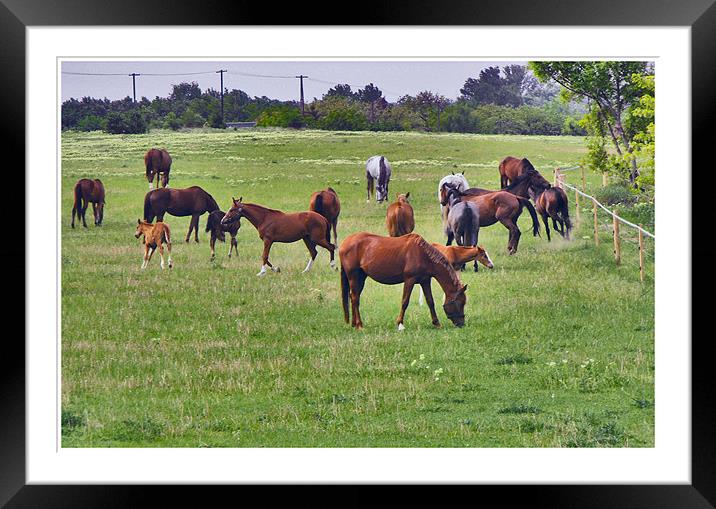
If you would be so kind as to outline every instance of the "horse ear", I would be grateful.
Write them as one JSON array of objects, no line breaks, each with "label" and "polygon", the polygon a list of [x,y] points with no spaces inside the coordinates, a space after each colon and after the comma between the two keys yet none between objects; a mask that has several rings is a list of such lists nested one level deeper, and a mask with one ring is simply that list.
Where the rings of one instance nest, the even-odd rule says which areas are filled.
[{"label": "horse ear", "polygon": [[137,225],[138,223],[138,225],[141,224],[141,219],[138,219]]},{"label": "horse ear", "polygon": [[464,294],[466,291],[468,286],[466,283],[462,288],[460,292]]},{"label": "horse ear", "polygon": [[455,175],[454,172],[451,171],[451,174],[454,175]]},{"label": "horse ear", "polygon": [[232,196],[232,202],[235,203],[236,203],[236,199]]},{"label": "horse ear", "polygon": [[239,200],[240,204],[243,200],[243,197],[241,196]]},{"label": "horse ear", "polygon": [[408,192],[405,196],[406,199],[408,199],[410,195],[410,192]]},{"label": "horse ear", "polygon": [[464,176],[464,169],[460,174]]}]

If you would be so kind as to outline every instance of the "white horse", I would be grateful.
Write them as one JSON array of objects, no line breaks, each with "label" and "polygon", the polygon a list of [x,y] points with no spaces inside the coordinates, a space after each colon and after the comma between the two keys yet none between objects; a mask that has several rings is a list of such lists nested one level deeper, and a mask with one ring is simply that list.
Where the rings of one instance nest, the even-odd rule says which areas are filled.
[{"label": "white horse", "polygon": [[380,203],[387,199],[388,195],[388,187],[392,171],[391,167],[387,159],[383,156],[376,155],[369,158],[366,164],[367,192],[367,202],[370,202],[371,196],[374,186],[374,180],[378,181],[375,187],[375,193],[376,201]]},{"label": "white horse", "polygon": [[447,219],[448,207],[441,204],[441,193],[443,186],[447,183],[461,191],[464,191],[470,188],[468,182],[464,176],[464,170],[463,172],[444,176],[439,182],[437,195],[440,206],[441,215],[444,234],[449,237],[450,228]]}]

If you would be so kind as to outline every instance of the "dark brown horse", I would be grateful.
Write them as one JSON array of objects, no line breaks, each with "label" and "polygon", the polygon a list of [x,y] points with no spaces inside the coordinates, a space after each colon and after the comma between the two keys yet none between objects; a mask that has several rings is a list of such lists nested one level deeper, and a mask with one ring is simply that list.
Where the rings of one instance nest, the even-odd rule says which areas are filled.
[{"label": "dark brown horse", "polygon": [[150,191],[145,195],[144,206],[144,219],[151,223],[155,217],[161,222],[166,213],[177,217],[192,216],[189,230],[184,241],[188,243],[193,229],[195,236],[195,241],[199,243],[198,232],[199,217],[206,212],[210,212],[220,209],[211,195],[197,185],[184,189],[161,188]]},{"label": "dark brown horse", "polygon": [[573,224],[569,218],[568,199],[564,190],[558,187],[554,187],[540,175],[539,178],[533,178],[530,183],[529,190],[530,197],[534,200],[536,209],[542,218],[547,235],[548,241],[551,241],[550,230],[548,220],[552,219],[553,228],[563,237],[569,240]]},{"label": "dark brown horse", "polygon": [[398,237],[413,232],[415,225],[413,209],[408,200],[410,193],[406,194],[397,194],[396,201],[388,206],[386,214],[386,224],[388,232],[391,237]]},{"label": "dark brown horse", "polygon": [[430,282],[432,277],[436,279],[445,293],[445,301],[443,308],[447,316],[457,327],[464,326],[464,308],[466,300],[465,292],[468,286],[461,283],[455,271],[444,256],[420,236],[413,233],[398,237],[386,237],[364,232],[349,235],[342,243],[339,250],[341,269],[341,287],[344,318],[347,324],[350,320],[348,302],[350,297],[352,312],[351,326],[361,329],[363,325],[359,310],[361,294],[368,276],[380,283],[390,285],[404,283],[401,311],[396,321],[400,330],[404,330],[403,320],[413,288],[417,283],[421,287],[429,307],[433,325],[439,326],[440,322],[435,311]]},{"label": "dark brown horse", "polygon": [[153,189],[154,183],[154,177],[156,174],[157,180],[157,188],[159,188],[160,178],[162,187],[168,187],[169,175],[172,162],[172,158],[166,149],[160,149],[152,148],[146,153],[144,157],[147,181],[149,182],[149,190]]},{"label": "dark brown horse", "polygon": [[530,161],[526,158],[520,159],[510,156],[506,156],[499,164],[499,169],[501,185],[501,189],[505,189],[508,185],[518,177],[530,169],[534,170],[534,167]]},{"label": "dark brown horse", "polygon": [[474,202],[478,207],[480,227],[490,226],[499,221],[509,230],[509,235],[507,248],[510,255],[516,253],[521,233],[517,225],[518,218],[526,206],[533,221],[533,236],[539,236],[539,224],[535,209],[528,199],[514,194],[508,191],[496,191],[475,196],[466,195],[448,185],[448,191],[445,201],[440,203],[447,204],[451,201],[455,202],[454,197],[460,197],[461,200]]},{"label": "dark brown horse", "polygon": [[215,243],[217,239],[225,243],[225,233],[229,233],[231,237],[229,252],[227,257],[231,258],[232,250],[235,250],[238,256],[238,246],[236,236],[240,228],[240,219],[223,225],[221,221],[225,214],[222,210],[216,210],[209,213],[207,220],[206,231],[210,233],[211,260],[215,260]]},{"label": "dark brown horse", "polygon": [[75,224],[75,213],[81,219],[84,227],[87,228],[85,217],[86,210],[89,203],[92,204],[95,226],[101,226],[103,219],[103,213],[105,202],[105,190],[102,182],[98,179],[91,180],[89,179],[81,179],[74,185],[74,202],[72,212],[72,216],[71,227],[74,228]]},{"label": "dark brown horse", "polygon": [[269,260],[269,254],[271,246],[274,242],[289,243],[303,240],[310,253],[311,258],[303,272],[307,272],[311,267],[317,255],[316,244],[330,251],[330,267],[335,267],[334,255],[335,247],[330,241],[330,226],[327,219],[318,213],[311,211],[287,214],[283,212],[267,208],[257,204],[243,203],[242,196],[238,201],[232,197],[233,202],[230,209],[221,220],[222,224],[228,224],[244,216],[255,227],[264,243],[261,271],[256,275],[263,276],[266,272],[268,267],[276,272],[280,272],[279,268],[272,265]]},{"label": "dark brown horse", "polygon": [[337,244],[337,230],[336,232],[338,218],[341,209],[339,200],[337,194],[333,188],[329,187],[322,191],[313,193],[310,200],[309,209],[320,214],[327,219],[333,229],[334,239],[334,244]]}]

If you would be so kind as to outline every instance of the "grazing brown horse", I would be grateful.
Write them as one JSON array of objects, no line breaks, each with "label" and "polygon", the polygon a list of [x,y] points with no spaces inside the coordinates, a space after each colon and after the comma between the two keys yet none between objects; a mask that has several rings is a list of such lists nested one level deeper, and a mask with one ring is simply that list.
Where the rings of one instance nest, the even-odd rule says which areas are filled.
[{"label": "grazing brown horse", "polygon": [[238,256],[238,246],[236,236],[240,228],[240,219],[223,225],[221,221],[225,214],[222,210],[217,210],[210,212],[207,220],[206,231],[210,233],[211,260],[215,260],[215,251],[214,247],[217,239],[225,243],[225,233],[228,232],[231,237],[229,252],[227,257],[231,258],[232,250],[235,250]]},{"label": "grazing brown horse", "polygon": [[138,238],[144,235],[144,251],[143,262],[141,268],[145,270],[154,252],[158,246],[161,260],[160,264],[163,271],[165,264],[163,254],[164,245],[167,245],[168,255],[168,264],[169,268],[173,268],[173,262],[171,256],[171,243],[169,226],[165,223],[161,222],[154,224],[138,219],[137,228],[135,232],[135,237]]},{"label": "grazing brown horse", "polygon": [[565,238],[569,240],[571,231],[573,226],[569,216],[568,203],[568,199],[564,190],[558,187],[553,187],[549,182],[543,179],[533,179],[529,188],[530,195],[534,201],[536,209],[542,218],[547,235],[548,241],[551,241],[550,230],[548,222],[550,217],[552,220],[553,228]]},{"label": "grazing brown horse", "polygon": [[94,218],[94,225],[101,226],[105,201],[105,190],[102,182],[98,179],[91,180],[89,179],[81,179],[74,185],[74,202],[72,212],[71,228],[75,228],[75,213],[81,219],[84,227],[87,228],[85,217],[86,210],[89,203],[92,203]]},{"label": "grazing brown horse", "polygon": [[310,200],[309,209],[320,214],[327,219],[333,229],[334,239],[334,244],[337,245],[337,232],[336,232],[338,217],[340,213],[340,202],[334,189],[330,187],[322,191],[313,193]]},{"label": "grazing brown horse", "polygon": [[188,242],[193,229],[195,236],[195,240],[198,244],[198,226],[200,216],[206,212],[210,212],[220,209],[211,195],[197,185],[184,189],[177,189],[161,188],[150,191],[145,195],[144,206],[144,219],[151,223],[156,216],[158,221],[162,221],[165,213],[179,217],[192,216],[189,230],[184,241]]},{"label": "grazing brown horse", "polygon": [[160,178],[162,187],[168,187],[169,175],[172,162],[172,158],[171,157],[166,149],[160,149],[152,148],[146,153],[144,157],[147,181],[149,182],[149,189],[152,190],[154,185],[154,176],[157,175],[157,188],[159,188]]},{"label": "grazing brown horse", "polygon": [[508,191],[496,191],[476,196],[466,195],[448,185],[448,191],[444,204],[454,201],[453,195],[459,196],[462,200],[474,202],[478,207],[480,227],[490,226],[499,221],[509,230],[508,252],[511,256],[516,253],[521,233],[517,225],[517,221],[525,206],[528,210],[532,219],[534,236],[539,236],[539,224],[535,209],[528,199],[514,194]]},{"label": "grazing brown horse", "polygon": [[244,217],[255,227],[264,243],[261,271],[256,275],[263,276],[266,272],[268,267],[276,272],[280,272],[279,268],[272,265],[269,260],[269,254],[271,246],[274,242],[291,243],[302,239],[309,251],[311,257],[303,272],[309,271],[317,255],[316,244],[330,251],[330,267],[335,267],[334,253],[335,247],[330,241],[330,226],[327,219],[318,213],[311,211],[287,214],[283,212],[267,208],[257,204],[243,203],[242,197],[237,201],[232,197],[233,204],[228,212],[222,218],[221,223],[225,225]]},{"label": "grazing brown horse", "polygon": [[349,323],[348,301],[350,297],[353,318],[351,325],[359,330],[363,327],[359,307],[361,294],[368,276],[380,283],[390,285],[404,283],[401,310],[397,319],[398,329],[404,330],[403,320],[413,288],[416,283],[420,285],[425,295],[430,311],[433,325],[439,326],[440,322],[435,311],[430,282],[432,277],[436,279],[445,293],[445,301],[443,308],[447,316],[457,327],[464,326],[464,308],[466,300],[465,292],[468,286],[461,283],[455,271],[444,256],[421,237],[413,233],[398,237],[386,237],[364,232],[349,235],[342,243],[339,250],[341,269],[341,280],[342,302],[345,322]]},{"label": "grazing brown horse", "polygon": [[386,216],[386,224],[388,232],[391,237],[398,237],[413,232],[415,225],[413,209],[408,200],[410,193],[406,194],[397,194],[397,200],[388,206]]},{"label": "grazing brown horse", "polygon": [[505,189],[511,182],[528,170],[534,170],[534,167],[530,161],[526,158],[520,159],[510,156],[506,156],[499,164],[499,169],[501,185],[501,189]]}]

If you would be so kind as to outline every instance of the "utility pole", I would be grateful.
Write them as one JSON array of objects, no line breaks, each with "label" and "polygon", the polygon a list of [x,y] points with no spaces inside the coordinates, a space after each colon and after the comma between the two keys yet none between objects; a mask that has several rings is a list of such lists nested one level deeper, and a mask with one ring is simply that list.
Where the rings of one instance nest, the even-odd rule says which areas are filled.
[{"label": "utility pole", "polygon": [[141,76],[141,74],[136,73],[132,73],[128,75],[132,77],[133,85],[133,100],[135,104],[136,102],[136,81],[135,83],[136,76]]},{"label": "utility pole", "polygon": [[220,70],[215,72],[220,74],[220,79],[221,85],[220,89],[221,93],[221,118],[222,126],[224,123],[224,92],[223,77],[223,73],[227,72],[227,70]]},{"label": "utility pole", "polygon": [[304,95],[303,80],[304,78],[308,78],[309,77],[304,75],[300,75],[298,76],[294,76],[299,79],[300,79],[300,94],[301,112],[303,116],[305,114]]}]

